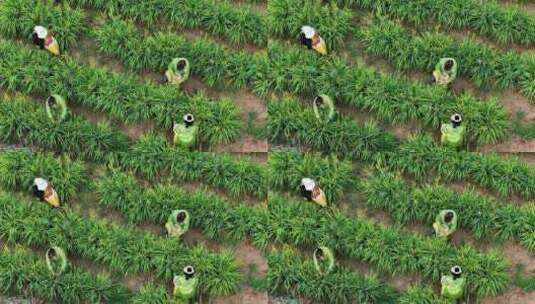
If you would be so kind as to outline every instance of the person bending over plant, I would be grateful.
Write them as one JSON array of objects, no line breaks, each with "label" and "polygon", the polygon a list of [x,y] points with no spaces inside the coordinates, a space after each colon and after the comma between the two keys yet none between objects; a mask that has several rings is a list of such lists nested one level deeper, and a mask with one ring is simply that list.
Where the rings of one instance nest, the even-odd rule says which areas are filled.
[{"label": "person bending over plant", "polygon": [[187,265],[183,270],[183,275],[175,275],[173,281],[174,286],[174,290],[173,294],[177,301],[176,304],[191,304],[196,303],[198,280],[195,276],[195,272],[193,266]]},{"label": "person bending over plant", "polygon": [[189,78],[190,68],[189,61],[185,58],[174,58],[169,64],[166,72],[165,73],[166,78],[168,84],[179,86]]},{"label": "person bending over plant", "polygon": [[319,246],[321,247],[316,248],[313,254],[313,258],[314,264],[316,268],[321,275],[326,275],[333,271],[335,266],[335,261],[333,252],[329,248],[324,246]]},{"label": "person bending over plant", "polygon": [[441,58],[436,65],[435,69],[433,72],[434,79],[437,84],[442,86],[446,86],[455,80],[457,75],[457,64],[454,58]]},{"label": "person bending over plant", "polygon": [[326,43],[316,30],[310,26],[306,25],[301,28],[300,38],[301,44],[305,45],[309,49],[313,49],[322,55],[327,55],[327,50]]},{"label": "person bending over plant", "polygon": [[324,193],[321,189],[316,183],[315,181],[310,178],[303,178],[301,181],[301,186],[300,184],[301,192],[302,196],[309,201],[313,201],[322,207],[326,207],[327,206],[327,202],[326,197]]},{"label": "person bending over plant", "polygon": [[465,127],[461,125],[462,121],[462,118],[460,114],[453,114],[450,118],[450,123],[445,123],[441,125],[441,140],[442,144],[454,147],[460,146],[463,142],[464,135],[465,131]]},{"label": "person bending over plant", "polygon": [[67,265],[67,260],[66,255],[60,247],[54,246],[47,250],[46,255],[46,262],[47,266],[50,271],[54,276],[58,276],[63,273],[66,269],[68,264]]},{"label": "person bending over plant", "polygon": [[40,177],[34,178],[33,190],[33,194],[42,201],[46,201],[46,202],[54,207],[60,207],[60,200],[58,195],[50,183],[46,180]]},{"label": "person bending over plant", "polygon": [[443,275],[441,279],[441,294],[446,298],[456,302],[463,297],[464,290],[465,286],[465,278],[461,277],[462,271],[460,266],[455,266],[451,268],[449,275]]},{"label": "person bending over plant", "polygon": [[447,238],[456,231],[457,227],[457,215],[455,211],[451,210],[441,210],[437,216],[433,224],[433,228],[436,236],[440,238]]},{"label": "person bending over plant", "polygon": [[165,227],[167,231],[167,236],[175,238],[180,239],[182,235],[184,235],[189,229],[190,222],[190,218],[189,213],[185,210],[174,210],[170,215],[166,224],[165,223]]},{"label": "person bending over plant", "polygon": [[47,98],[45,106],[46,106],[46,110],[47,114],[51,121],[58,123],[62,121],[66,118],[67,114],[67,106],[66,102],[63,97],[59,95],[53,94]]},{"label": "person bending over plant", "polygon": [[34,44],[40,47],[40,49],[47,49],[51,53],[56,56],[60,55],[59,45],[56,40],[50,32],[44,27],[40,25],[34,27],[32,35],[32,40]]},{"label": "person bending over plant", "polygon": [[330,97],[326,95],[322,94],[315,97],[313,101],[313,106],[314,112],[317,118],[321,122],[328,122],[334,118],[335,114],[335,108],[334,103]]},{"label": "person bending over plant", "polygon": [[183,116],[183,123],[175,123],[173,128],[174,134],[174,144],[186,149],[187,149],[195,145],[198,131],[198,127],[194,123],[195,120],[193,114],[187,114]]}]

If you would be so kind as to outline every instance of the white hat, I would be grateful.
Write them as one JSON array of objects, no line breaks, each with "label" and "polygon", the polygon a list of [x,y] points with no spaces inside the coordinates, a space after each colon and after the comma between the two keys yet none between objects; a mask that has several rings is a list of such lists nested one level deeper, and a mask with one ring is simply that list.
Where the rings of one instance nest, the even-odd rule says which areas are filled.
[{"label": "white hat", "polygon": [[304,33],[306,39],[312,39],[316,32],[316,30],[310,26],[306,26],[308,25],[301,27],[301,32]]},{"label": "white hat", "polygon": [[187,113],[189,114],[185,114],[183,117],[184,122],[191,123],[195,122],[194,121],[194,117],[193,114]]},{"label": "white hat", "polygon": [[455,275],[461,275],[462,271],[460,266],[453,266],[450,270],[451,273]]},{"label": "white hat", "polygon": [[314,188],[316,184],[315,184],[314,180],[313,180],[309,178],[303,178],[301,181],[301,185],[308,191],[313,191]]},{"label": "white hat", "polygon": [[195,272],[193,266],[189,265],[185,267],[184,268],[183,270],[184,274],[190,275],[193,275]]},{"label": "white hat", "polygon": [[48,33],[46,28],[42,26],[39,25],[34,27],[34,31],[39,39],[45,39]]},{"label": "white hat", "polygon": [[451,121],[453,122],[460,123],[462,120],[462,118],[460,114],[454,113],[456,114],[453,114],[450,118]]},{"label": "white hat", "polygon": [[38,190],[41,191],[45,191],[48,185],[48,182],[44,179],[39,177],[34,179],[34,185],[36,185]]}]

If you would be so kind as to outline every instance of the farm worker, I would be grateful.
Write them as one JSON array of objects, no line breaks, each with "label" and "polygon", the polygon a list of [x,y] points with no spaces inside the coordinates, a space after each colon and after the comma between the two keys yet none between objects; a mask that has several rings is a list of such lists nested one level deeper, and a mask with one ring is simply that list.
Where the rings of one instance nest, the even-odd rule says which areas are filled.
[{"label": "farm worker", "polygon": [[48,268],[53,275],[57,276],[64,272],[67,267],[67,260],[66,255],[63,250],[59,247],[54,246],[48,249],[46,253],[46,263]]},{"label": "farm worker", "polygon": [[183,270],[183,274],[179,276],[175,275],[173,280],[174,288],[174,295],[177,299],[179,304],[191,304],[195,302],[196,295],[197,291],[198,279],[194,276],[195,272],[193,266],[186,266]]},{"label": "farm worker", "polygon": [[314,112],[317,118],[321,122],[328,122],[333,119],[335,113],[335,109],[334,104],[331,98],[326,95],[322,94],[315,97],[313,102],[313,106]]},{"label": "farm worker", "polygon": [[450,118],[450,123],[446,123],[442,124],[441,129],[441,140],[442,144],[451,146],[456,147],[462,144],[465,131],[465,127],[461,125],[462,121],[462,118],[460,114],[453,114]]},{"label": "farm worker", "polygon": [[319,205],[323,207],[327,207],[327,202],[326,197],[324,193],[321,189],[315,182],[315,181],[310,178],[303,178],[301,181],[301,192],[304,198],[305,198],[309,201],[313,201],[317,203]]},{"label": "farm worker", "polygon": [[323,55],[327,55],[327,49],[326,44],[323,39],[315,29],[310,26],[306,25],[301,28],[300,39],[301,43],[309,49],[314,49],[319,53]]},{"label": "farm worker", "polygon": [[455,232],[457,228],[457,215],[455,211],[451,210],[441,210],[437,216],[433,225],[434,230],[437,237],[446,238]]},{"label": "farm worker", "polygon": [[189,148],[195,144],[198,131],[198,127],[194,123],[194,115],[189,113],[183,116],[183,123],[175,123],[173,130],[174,132],[174,143],[184,148]]},{"label": "farm worker", "polygon": [[67,106],[66,102],[63,97],[59,95],[54,94],[50,96],[49,96],[46,101],[46,111],[49,118],[54,122],[60,122],[64,120],[66,118],[67,114]]},{"label": "farm worker", "polygon": [[60,200],[58,195],[50,183],[46,180],[42,178],[38,177],[34,179],[33,190],[34,195],[40,199],[41,201],[45,201],[54,207],[59,207],[60,203]]},{"label": "farm worker", "polygon": [[189,229],[190,219],[189,213],[185,210],[174,210],[170,215],[167,222],[165,226],[168,236],[173,237],[180,239],[182,235],[186,233]]},{"label": "farm worker", "polygon": [[33,43],[40,47],[42,49],[46,49],[50,52],[55,55],[60,55],[59,45],[53,36],[48,31],[45,27],[38,25],[33,28],[32,39]]},{"label": "farm worker", "polygon": [[313,255],[314,264],[316,268],[321,275],[325,275],[331,272],[334,268],[335,264],[334,255],[329,248],[324,246],[319,246],[321,247],[316,248]]},{"label": "farm worker", "polygon": [[441,294],[446,298],[453,300],[457,300],[463,297],[464,290],[465,286],[465,278],[461,277],[462,271],[460,266],[453,266],[450,271],[450,275],[443,275],[441,279],[441,283],[442,287],[441,290]]},{"label": "farm worker", "polygon": [[166,72],[165,73],[167,80],[167,82],[173,85],[179,86],[189,78],[190,68],[189,61],[185,58],[174,58],[169,64]]},{"label": "farm worker", "polygon": [[457,64],[454,58],[442,58],[436,65],[434,72],[433,70],[433,75],[436,83],[442,86],[446,86],[455,80],[457,75]]}]

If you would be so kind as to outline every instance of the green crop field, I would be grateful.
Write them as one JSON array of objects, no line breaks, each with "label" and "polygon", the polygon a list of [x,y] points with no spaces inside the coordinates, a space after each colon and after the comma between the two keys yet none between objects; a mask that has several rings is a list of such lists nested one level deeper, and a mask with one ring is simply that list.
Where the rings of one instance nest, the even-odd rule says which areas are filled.
[{"label": "green crop field", "polygon": [[[535,304],[535,0],[0,0],[0,303],[271,304]],[[457,215],[451,222],[445,215],[451,210]]]}]

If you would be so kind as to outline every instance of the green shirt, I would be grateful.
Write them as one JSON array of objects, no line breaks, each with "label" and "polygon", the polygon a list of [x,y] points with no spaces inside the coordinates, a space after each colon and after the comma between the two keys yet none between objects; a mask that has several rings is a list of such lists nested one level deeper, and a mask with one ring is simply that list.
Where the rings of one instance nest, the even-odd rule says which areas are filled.
[{"label": "green shirt", "polygon": [[183,274],[179,276],[175,276],[173,281],[174,283],[174,296],[188,303],[196,297],[196,293],[198,284],[198,280],[196,276],[188,280],[187,280]]},{"label": "green shirt", "polygon": [[181,124],[175,124],[174,129],[173,127],[174,133],[174,140],[175,144],[177,144],[185,148],[188,148],[194,145],[195,145],[198,131],[198,127],[195,125],[188,127],[183,123],[179,123]]},{"label": "green shirt", "polygon": [[441,140],[443,144],[445,144],[456,147],[461,145],[463,141],[465,131],[465,127],[462,125],[455,128],[453,126],[451,123],[444,123],[441,127],[441,134],[442,132]]},{"label": "green shirt", "polygon": [[[434,227],[435,229],[440,231],[436,231],[438,236],[447,236],[451,234],[456,231],[457,225],[457,214],[452,210],[442,210],[437,216],[435,220]],[[447,223],[446,224],[445,217],[448,212],[453,212],[453,216],[451,222]]]},{"label": "green shirt", "polygon": [[323,253],[323,258],[319,260],[316,256],[316,252],[314,252],[313,260],[316,268],[320,274],[327,274],[331,272],[334,268],[334,262],[335,264],[334,255],[333,253],[328,247],[322,246],[318,248],[321,249]]},{"label": "green shirt", "polygon": [[442,287],[441,294],[445,297],[449,299],[454,299],[454,300],[462,298],[463,296],[465,284],[465,278],[463,277],[454,280],[452,275],[448,275],[446,276],[442,276],[441,281]]}]

